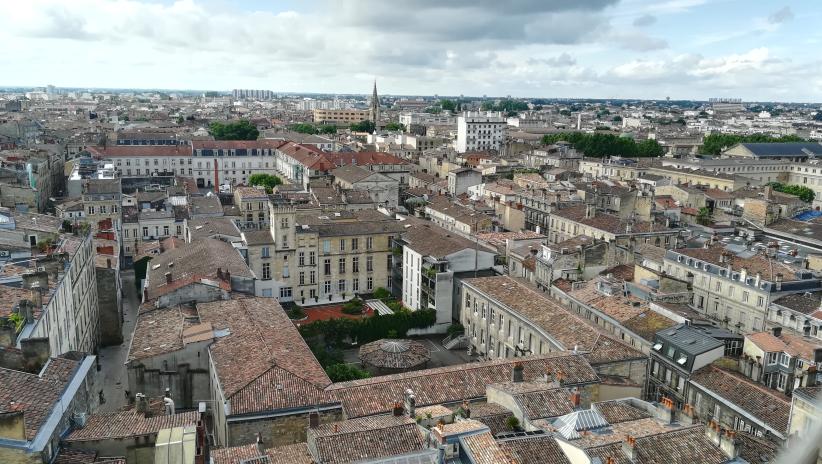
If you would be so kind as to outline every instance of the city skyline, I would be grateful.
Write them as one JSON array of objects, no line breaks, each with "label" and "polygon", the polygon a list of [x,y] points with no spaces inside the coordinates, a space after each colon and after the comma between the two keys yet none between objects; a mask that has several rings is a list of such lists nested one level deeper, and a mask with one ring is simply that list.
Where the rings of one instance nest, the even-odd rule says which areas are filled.
[{"label": "city skyline", "polygon": [[382,95],[476,95],[555,98],[705,100],[711,97],[739,97],[747,101],[819,102],[822,98],[822,62],[814,53],[822,35],[809,27],[822,13],[810,2],[747,4],[737,1],[672,0],[650,3],[631,0],[591,0],[580,2],[521,2],[505,5],[488,2],[451,2],[447,7],[423,0],[388,6],[375,2],[243,2],[236,5],[219,0],[133,1],[84,0],[70,3],[42,0],[15,6],[0,22],[0,37],[6,38],[9,72],[0,86],[40,86],[51,83],[59,87],[229,90],[233,88],[259,88],[284,93],[365,94],[376,76]]}]

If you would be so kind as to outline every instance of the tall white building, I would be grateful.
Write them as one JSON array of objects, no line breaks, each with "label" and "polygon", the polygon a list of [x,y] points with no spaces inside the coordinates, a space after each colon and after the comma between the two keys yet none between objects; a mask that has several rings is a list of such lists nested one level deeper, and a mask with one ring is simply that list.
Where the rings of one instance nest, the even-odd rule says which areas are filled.
[{"label": "tall white building", "polygon": [[506,122],[501,113],[494,112],[482,113],[465,112],[457,118],[457,127],[458,131],[455,150],[460,153],[475,151],[495,150],[499,151],[504,141]]}]

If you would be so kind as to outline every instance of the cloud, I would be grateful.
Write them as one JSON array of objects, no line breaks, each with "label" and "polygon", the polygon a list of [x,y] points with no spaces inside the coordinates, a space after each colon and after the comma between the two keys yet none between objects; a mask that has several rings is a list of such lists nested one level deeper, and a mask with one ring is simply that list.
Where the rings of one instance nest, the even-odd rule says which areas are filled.
[{"label": "cloud", "polygon": [[554,57],[546,58],[531,58],[528,60],[528,64],[535,65],[542,64],[554,67],[566,67],[576,65],[577,61],[576,59],[567,53],[564,52],[559,55]]},{"label": "cloud", "polygon": [[655,16],[649,14],[645,14],[638,17],[632,22],[635,27],[646,27],[655,24],[657,20]]},{"label": "cloud", "polygon": [[625,49],[640,52],[646,52],[668,48],[668,42],[660,38],[650,36],[640,32],[619,32],[611,34],[611,40],[616,44]]},{"label": "cloud", "polygon": [[789,6],[786,6],[774,12],[768,16],[768,22],[771,24],[780,24],[794,20],[794,14]]}]

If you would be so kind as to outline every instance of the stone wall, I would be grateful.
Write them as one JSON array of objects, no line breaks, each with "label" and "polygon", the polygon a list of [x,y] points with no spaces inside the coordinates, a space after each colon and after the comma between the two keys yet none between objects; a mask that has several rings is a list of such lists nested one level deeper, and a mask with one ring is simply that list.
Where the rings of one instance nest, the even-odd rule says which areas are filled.
[{"label": "stone wall", "polygon": [[[308,418],[308,411],[299,414],[244,421],[229,421],[228,426],[228,442],[225,446],[237,446],[256,442],[256,433],[260,433],[265,447],[270,447],[305,442],[307,438]],[[328,423],[344,420],[341,408],[320,412],[320,423]]]}]

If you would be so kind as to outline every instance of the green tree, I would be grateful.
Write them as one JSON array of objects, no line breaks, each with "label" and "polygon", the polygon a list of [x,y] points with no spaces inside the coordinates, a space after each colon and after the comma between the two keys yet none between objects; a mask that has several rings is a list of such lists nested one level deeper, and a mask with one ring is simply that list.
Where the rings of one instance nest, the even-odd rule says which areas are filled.
[{"label": "green tree", "polygon": [[337,130],[337,127],[333,125],[321,125],[316,129],[318,129],[318,133],[323,134],[336,134]]},{"label": "green tree", "polygon": [[386,124],[385,129],[389,131],[402,131],[406,130],[404,125],[397,122],[390,122]]},{"label": "green tree", "polygon": [[361,132],[372,133],[375,131],[376,127],[374,122],[369,120],[365,120],[358,123],[351,124],[350,129],[355,132]]},{"label": "green tree", "polygon": [[298,124],[293,124],[288,128],[291,130],[298,133],[311,134],[318,134],[318,129],[314,125],[307,123],[296,123]]},{"label": "green tree", "polygon": [[440,108],[443,110],[448,110],[452,111],[452,112],[457,110],[457,103],[452,100],[446,99],[441,99],[439,103],[440,103]]},{"label": "green tree", "polygon": [[253,186],[260,186],[265,188],[266,192],[270,194],[275,186],[282,184],[281,178],[269,174],[261,173],[256,174],[252,174],[249,178],[249,184]]},{"label": "green tree", "polygon": [[369,372],[348,364],[335,364],[327,367],[325,370],[332,382],[341,382],[362,379],[372,377]]},{"label": "green tree", "polygon": [[209,125],[209,133],[217,140],[255,140],[259,137],[259,132],[257,128],[247,120],[243,119],[238,121],[228,123],[214,122]]},{"label": "green tree", "polygon": [[702,146],[700,148],[700,153],[715,156],[719,155],[723,150],[739,143],[776,143],[803,142],[807,140],[794,135],[788,135],[777,137],[773,137],[767,134],[761,134],[741,135],[713,133],[704,137]]},{"label": "green tree", "polygon": [[773,182],[769,184],[775,191],[797,196],[803,201],[810,203],[815,199],[815,192],[811,189],[807,187],[798,185],[783,184],[778,182]]},{"label": "green tree", "polygon": [[177,125],[178,124],[182,124],[184,122],[184,118],[182,116],[178,116],[176,120]]},{"label": "green tree", "polygon": [[600,158],[610,156],[635,157],[653,157],[662,156],[664,149],[654,140],[645,140],[638,143],[633,139],[612,134],[598,132],[593,134],[587,134],[579,132],[563,132],[565,133],[548,134],[543,137],[542,142],[547,145],[562,141],[569,143],[587,156]]},{"label": "green tree", "polygon": [[711,212],[707,207],[703,207],[698,210],[698,213],[696,219],[697,223],[701,225],[706,225],[710,223],[711,217]]}]

